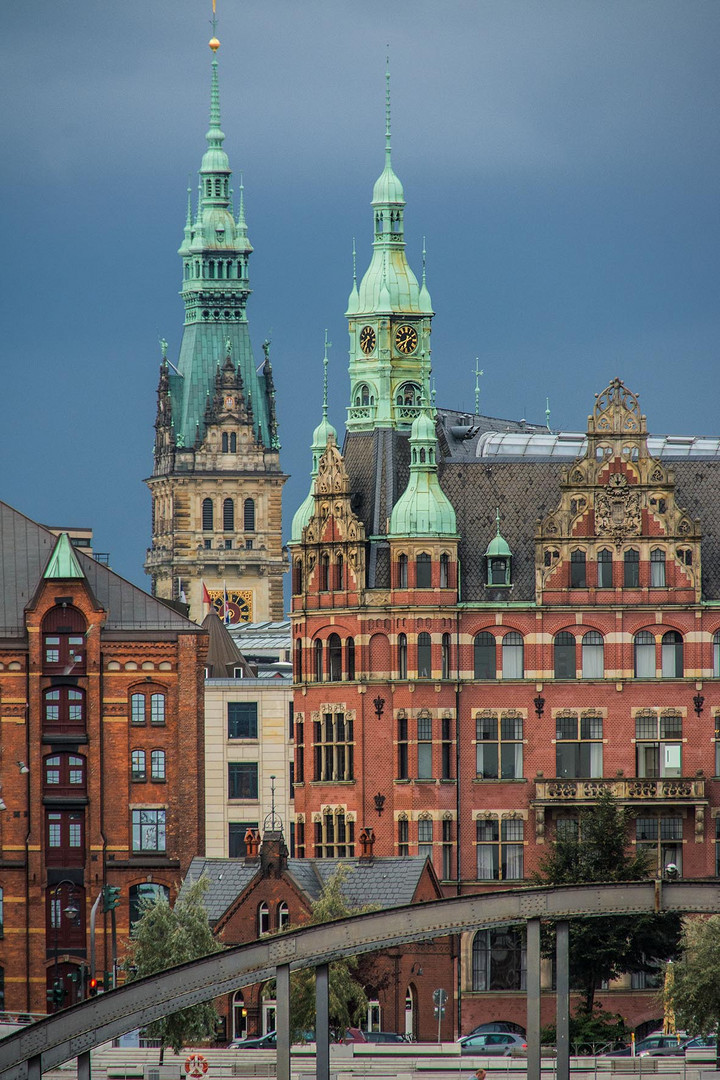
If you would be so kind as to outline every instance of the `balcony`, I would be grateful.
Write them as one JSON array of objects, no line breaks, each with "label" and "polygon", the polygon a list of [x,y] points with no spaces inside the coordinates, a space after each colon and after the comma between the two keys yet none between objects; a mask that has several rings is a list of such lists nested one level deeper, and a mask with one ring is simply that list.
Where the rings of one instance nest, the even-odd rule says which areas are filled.
[{"label": "balcony", "polygon": [[604,790],[608,790],[621,804],[632,805],[643,800],[661,803],[694,802],[705,799],[705,779],[700,777],[688,778],[669,778],[577,779],[557,778],[535,781],[535,804],[548,806],[563,803],[590,803],[596,800]]},{"label": "balcony", "polygon": [[347,411],[348,415],[348,421],[352,421],[356,422],[365,421],[369,422],[374,420],[376,409],[375,405],[365,404],[367,405],[359,405],[348,407]]}]

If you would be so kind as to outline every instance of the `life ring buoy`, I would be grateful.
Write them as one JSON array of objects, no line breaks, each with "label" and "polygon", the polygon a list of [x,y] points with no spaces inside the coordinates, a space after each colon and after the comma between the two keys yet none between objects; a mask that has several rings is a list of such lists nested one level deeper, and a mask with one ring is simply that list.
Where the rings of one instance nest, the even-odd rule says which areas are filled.
[{"label": "life ring buoy", "polygon": [[186,1058],[184,1066],[186,1074],[194,1080],[201,1080],[209,1070],[208,1062],[202,1054],[197,1053],[193,1053]]}]

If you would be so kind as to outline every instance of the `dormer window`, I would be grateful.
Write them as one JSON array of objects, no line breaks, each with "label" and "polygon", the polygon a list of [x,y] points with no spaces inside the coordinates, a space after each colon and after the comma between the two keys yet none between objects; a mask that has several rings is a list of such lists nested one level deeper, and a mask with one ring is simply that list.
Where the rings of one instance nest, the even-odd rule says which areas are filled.
[{"label": "dormer window", "polygon": [[498,509],[496,513],[496,534],[489,544],[485,552],[487,579],[487,586],[492,587],[509,587],[511,583],[511,570],[512,554],[509,546],[500,532],[500,517]]}]

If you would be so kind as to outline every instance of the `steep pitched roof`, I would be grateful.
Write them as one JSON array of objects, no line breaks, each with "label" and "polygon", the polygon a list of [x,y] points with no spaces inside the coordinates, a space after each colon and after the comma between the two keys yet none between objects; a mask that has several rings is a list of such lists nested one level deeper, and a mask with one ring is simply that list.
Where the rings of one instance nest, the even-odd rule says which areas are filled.
[{"label": "steep pitched roof", "polygon": [[[0,635],[7,637],[22,637],[25,632],[24,610],[32,600],[58,542],[57,535],[0,500]],[[96,600],[108,613],[105,630],[158,630],[201,631],[198,626],[118,575],[77,548],[73,548],[72,553]]]},{"label": "steep pitched roof", "polygon": [[215,611],[211,611],[202,622],[202,628],[209,633],[209,644],[207,657],[205,664],[210,678],[233,678],[236,668],[241,668],[245,677],[254,677],[255,673],[245,659],[225,626]]}]

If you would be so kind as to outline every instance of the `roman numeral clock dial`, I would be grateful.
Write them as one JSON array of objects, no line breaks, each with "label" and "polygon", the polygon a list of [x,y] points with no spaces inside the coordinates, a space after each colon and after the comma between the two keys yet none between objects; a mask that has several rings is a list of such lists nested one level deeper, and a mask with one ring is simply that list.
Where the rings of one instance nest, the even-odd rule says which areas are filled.
[{"label": "roman numeral clock dial", "polygon": [[418,343],[418,335],[414,327],[409,325],[403,325],[398,327],[395,333],[395,344],[398,351],[406,355],[413,353],[417,347]]}]

